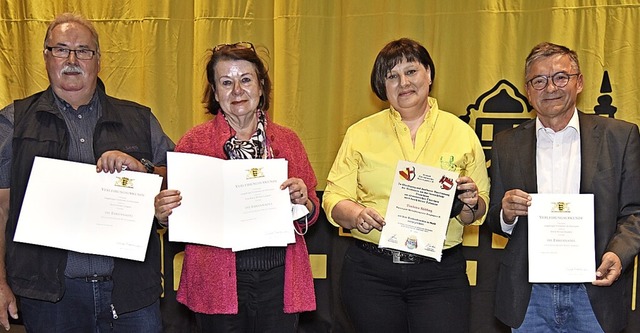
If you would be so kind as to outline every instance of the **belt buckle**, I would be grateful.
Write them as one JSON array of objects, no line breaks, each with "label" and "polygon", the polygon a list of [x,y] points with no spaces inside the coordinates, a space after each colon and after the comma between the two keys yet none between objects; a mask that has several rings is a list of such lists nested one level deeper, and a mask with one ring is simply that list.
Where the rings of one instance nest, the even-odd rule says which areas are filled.
[{"label": "belt buckle", "polygon": [[411,261],[405,261],[401,259],[401,253],[400,251],[390,250],[392,252],[393,256],[393,263],[396,264],[415,264],[415,262]]}]

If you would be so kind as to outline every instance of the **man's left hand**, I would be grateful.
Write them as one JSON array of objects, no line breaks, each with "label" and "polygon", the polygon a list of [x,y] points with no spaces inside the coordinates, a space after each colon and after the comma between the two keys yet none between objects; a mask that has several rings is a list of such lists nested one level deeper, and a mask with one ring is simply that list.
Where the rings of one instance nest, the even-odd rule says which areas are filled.
[{"label": "man's left hand", "polygon": [[601,265],[597,268],[596,275],[596,280],[592,282],[593,285],[598,286],[611,286],[619,277],[621,275],[622,267],[620,258],[613,252],[606,252],[603,256]]},{"label": "man's left hand", "polygon": [[135,158],[125,153],[115,150],[105,152],[101,155],[96,164],[96,172],[102,172],[109,173],[120,172],[124,169],[132,171],[146,172],[145,166],[139,161]]}]

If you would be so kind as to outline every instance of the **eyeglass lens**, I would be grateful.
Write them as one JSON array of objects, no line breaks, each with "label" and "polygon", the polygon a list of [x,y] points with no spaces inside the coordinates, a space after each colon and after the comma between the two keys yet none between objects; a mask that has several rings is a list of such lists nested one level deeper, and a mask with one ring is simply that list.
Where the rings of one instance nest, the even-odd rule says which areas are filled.
[{"label": "eyeglass lens", "polygon": [[[568,83],[572,75],[562,72],[559,72],[551,76],[551,80],[554,85],[559,88],[565,87]],[[530,81],[533,88],[537,90],[541,90],[547,87],[549,80],[548,76],[541,75],[534,78]],[[573,74],[574,76],[578,74]]]},{"label": "eyeglass lens", "polygon": [[51,53],[54,57],[61,58],[68,58],[72,51],[78,59],[83,60],[89,60],[93,58],[95,51],[86,49],[78,49],[76,50],[58,47],[46,47]]},{"label": "eyeglass lens", "polygon": [[215,52],[225,48],[245,48],[253,50],[255,53],[255,48],[251,42],[236,42],[238,43],[226,44],[220,44],[214,47],[213,50]]}]

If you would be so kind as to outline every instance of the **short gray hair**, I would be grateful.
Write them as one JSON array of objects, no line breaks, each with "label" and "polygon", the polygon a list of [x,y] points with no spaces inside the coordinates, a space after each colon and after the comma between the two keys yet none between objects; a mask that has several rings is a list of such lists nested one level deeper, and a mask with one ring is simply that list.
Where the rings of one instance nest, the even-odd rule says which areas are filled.
[{"label": "short gray hair", "polygon": [[45,35],[44,44],[44,48],[47,48],[47,43],[50,37],[51,31],[57,26],[61,24],[68,23],[77,23],[87,28],[91,33],[97,49],[95,53],[100,54],[99,38],[97,32],[92,23],[79,14],[69,13],[62,13],[55,18],[49,25]]},{"label": "short gray hair", "polygon": [[572,63],[573,69],[577,70],[577,73],[580,73],[580,67],[578,57],[576,52],[564,46],[547,42],[542,42],[534,47],[526,59],[525,68],[525,80],[529,72],[531,67],[534,62],[542,58],[546,58],[557,54],[568,55]]}]

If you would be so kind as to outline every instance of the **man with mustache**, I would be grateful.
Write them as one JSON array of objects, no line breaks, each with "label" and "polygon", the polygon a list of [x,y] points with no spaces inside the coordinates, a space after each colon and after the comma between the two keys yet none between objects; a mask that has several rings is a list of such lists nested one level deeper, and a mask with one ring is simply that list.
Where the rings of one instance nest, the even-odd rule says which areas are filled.
[{"label": "man with mustache", "polygon": [[152,165],[165,163],[167,151],[173,149],[173,143],[164,133],[158,121],[147,107],[128,101],[120,100],[106,95],[104,86],[97,76],[100,69],[100,50],[97,32],[90,22],[80,16],[66,13],[55,18],[46,31],[43,54],[50,83],[48,89],[13,103],[0,111],[0,233],[5,233],[7,237],[0,237],[0,325],[9,330],[8,315],[17,319],[17,297],[25,327],[30,332],[162,332],[159,304],[159,297],[162,292],[159,253],[159,241],[155,230],[151,230],[149,244],[144,262],[81,253],[15,242],[13,238],[34,157],[39,156],[95,164],[98,172],[119,172],[124,169],[141,172],[151,172],[166,176],[166,168]]},{"label": "man with mustache", "polygon": [[[633,276],[633,261],[640,248],[640,141],[638,126],[628,122],[582,113],[576,109],[577,96],[583,90],[583,77],[576,52],[564,46],[548,43],[541,43],[533,48],[526,60],[525,71],[525,82],[528,99],[536,111],[537,117],[514,128],[498,133],[494,139],[491,155],[491,185],[488,224],[492,231],[509,238],[501,262],[496,291],[496,317],[512,328],[513,332],[619,332],[627,325],[630,303],[630,282]],[[546,194],[593,194],[594,206],[594,223],[585,227],[594,230],[595,270],[592,281],[585,283],[530,283],[528,277],[529,269],[528,226],[533,224],[528,215],[533,193]]]}]

